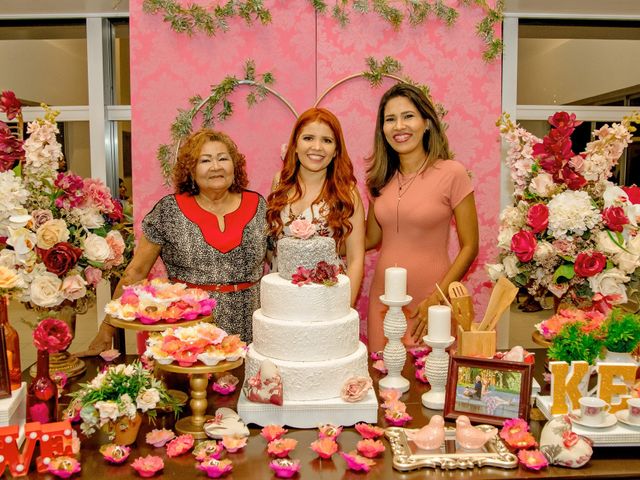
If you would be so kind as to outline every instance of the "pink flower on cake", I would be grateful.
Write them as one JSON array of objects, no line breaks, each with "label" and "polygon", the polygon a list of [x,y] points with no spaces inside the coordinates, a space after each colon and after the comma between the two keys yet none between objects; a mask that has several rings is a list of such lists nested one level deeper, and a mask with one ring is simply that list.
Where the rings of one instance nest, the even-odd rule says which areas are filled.
[{"label": "pink flower on cake", "polygon": [[359,455],[354,451],[348,453],[340,452],[340,454],[346,462],[349,469],[353,471],[361,471],[366,473],[369,472],[371,467],[375,465],[375,462]]},{"label": "pink flower on cake", "polygon": [[218,460],[214,458],[210,458],[196,465],[199,470],[203,471],[211,478],[218,478],[223,476],[229,473],[233,469],[233,465],[231,461],[227,459],[223,460]]},{"label": "pink flower on cake", "polygon": [[226,450],[230,453],[235,453],[245,447],[247,443],[247,437],[236,435],[229,436],[222,436],[222,444]]},{"label": "pink flower on cake", "polygon": [[164,468],[164,463],[161,457],[149,455],[145,457],[138,457],[132,462],[131,467],[135,469],[140,476],[145,477],[151,477]]},{"label": "pink flower on cake", "polygon": [[148,444],[152,445],[157,448],[165,446],[169,441],[173,440],[176,436],[174,432],[170,430],[166,429],[154,429],[146,435],[145,439]]},{"label": "pink flower on cake", "polygon": [[319,438],[330,438],[336,440],[341,433],[344,427],[331,424],[323,424],[318,426],[319,432]]},{"label": "pink flower on cake", "polygon": [[172,457],[176,457],[182,455],[186,453],[193,447],[194,443],[194,437],[189,434],[185,434],[177,437],[173,440],[167,444],[167,456]]},{"label": "pink flower on cake", "polygon": [[365,439],[357,442],[357,451],[362,455],[368,458],[373,458],[384,452],[385,448],[383,444],[380,440],[369,439]]},{"label": "pink flower on cake", "polygon": [[355,428],[362,437],[364,439],[375,439],[384,435],[384,429],[365,423],[359,423],[355,425]]},{"label": "pink flower on cake", "polygon": [[304,239],[308,239],[316,233],[316,228],[314,224],[308,220],[304,219],[298,219],[291,222],[289,227],[292,235],[297,238]]},{"label": "pink flower on cake", "polygon": [[274,457],[279,458],[283,458],[288,456],[290,452],[296,448],[298,442],[294,439],[286,438],[281,438],[269,442],[267,449],[268,454]]},{"label": "pink flower on cake", "polygon": [[196,460],[200,462],[204,461],[209,458],[214,458],[219,460],[224,452],[224,448],[222,444],[217,442],[214,440],[208,440],[198,444],[193,451],[193,454]]},{"label": "pink flower on cake", "polygon": [[544,454],[538,450],[521,450],[518,454],[518,458],[521,465],[530,470],[538,471],[548,466],[548,461]]},{"label": "pink flower on cake", "polygon": [[279,425],[271,424],[264,427],[261,431],[261,436],[267,440],[267,442],[272,442],[272,441],[280,438],[289,431]]},{"label": "pink flower on cake", "polygon": [[373,384],[371,379],[368,377],[355,376],[347,379],[341,391],[341,397],[344,401],[352,403],[358,402],[364,398]]},{"label": "pink flower on cake", "polygon": [[269,465],[270,469],[275,473],[276,477],[281,478],[290,478],[297,474],[301,467],[299,460],[286,459],[284,458],[282,459],[276,459],[270,462]]},{"label": "pink flower on cake", "polygon": [[327,459],[331,457],[335,453],[338,451],[338,445],[333,438],[324,437],[312,442],[310,447],[320,458]]}]

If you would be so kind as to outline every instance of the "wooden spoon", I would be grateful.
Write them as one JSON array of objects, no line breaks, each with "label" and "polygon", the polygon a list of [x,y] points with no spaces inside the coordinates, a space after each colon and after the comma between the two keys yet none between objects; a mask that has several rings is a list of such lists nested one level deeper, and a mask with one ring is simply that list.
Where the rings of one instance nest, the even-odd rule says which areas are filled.
[{"label": "wooden spoon", "polygon": [[449,296],[451,300],[452,315],[453,315],[456,321],[465,331],[469,331],[474,318],[473,302],[465,286],[460,282],[451,282],[448,289]]}]

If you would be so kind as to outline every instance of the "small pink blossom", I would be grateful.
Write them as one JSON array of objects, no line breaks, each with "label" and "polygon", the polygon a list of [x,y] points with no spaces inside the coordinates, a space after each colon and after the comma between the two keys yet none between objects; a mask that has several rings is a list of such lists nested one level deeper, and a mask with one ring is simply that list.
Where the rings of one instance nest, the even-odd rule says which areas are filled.
[{"label": "small pink blossom", "polygon": [[293,460],[284,458],[272,460],[269,464],[270,469],[275,473],[276,477],[281,478],[290,478],[297,474],[301,467],[299,460]]},{"label": "small pink blossom", "polygon": [[341,397],[345,402],[354,403],[359,401],[366,397],[366,396],[373,385],[372,381],[369,377],[355,376],[356,377],[351,377],[345,381],[341,391]]},{"label": "small pink blossom", "polygon": [[280,438],[289,431],[279,425],[271,424],[264,427],[261,431],[261,436],[267,440],[267,442],[272,442],[272,441]]},{"label": "small pink blossom", "polygon": [[212,385],[212,390],[222,395],[229,395],[235,391],[239,382],[238,378],[231,374],[227,374],[217,379]]},{"label": "small pink blossom", "polygon": [[382,360],[383,358],[383,351],[379,351],[375,352],[371,352],[370,355],[370,359],[373,361]]},{"label": "small pink blossom", "polygon": [[193,447],[194,443],[194,437],[190,434],[185,434],[177,437],[173,440],[167,444],[167,456],[172,457],[176,457],[182,455],[186,453]]},{"label": "small pink blossom", "polygon": [[383,374],[387,374],[388,372],[383,360],[378,360],[374,362],[373,361],[372,367],[376,370]]},{"label": "small pink blossom", "polygon": [[80,472],[81,468],[80,462],[73,457],[65,456],[60,456],[52,459],[47,467],[47,471],[58,477],[63,478],[68,478],[76,473]]},{"label": "small pink blossom", "polygon": [[331,424],[323,424],[318,426],[319,432],[319,438],[330,438],[336,440],[341,433],[344,427]]},{"label": "small pink blossom", "polygon": [[428,346],[416,346],[418,347],[413,347],[408,350],[411,355],[412,355],[414,359],[417,359],[422,358],[428,355],[432,350],[432,348]]},{"label": "small pink blossom", "polygon": [[403,426],[407,423],[412,420],[411,416],[405,412],[400,410],[386,410],[384,418],[386,422],[393,426]]},{"label": "small pink blossom", "polygon": [[125,462],[128,458],[130,454],[131,448],[127,446],[123,446],[114,444],[108,444],[100,447],[99,451],[103,456],[106,461],[113,464],[120,464]]},{"label": "small pink blossom", "polygon": [[338,451],[338,445],[334,439],[330,438],[321,438],[313,442],[312,442],[310,447],[320,458],[327,459],[331,457],[335,453]]},{"label": "small pink blossom", "polygon": [[367,473],[369,472],[371,467],[375,465],[374,461],[366,458],[359,455],[354,451],[348,453],[340,452],[340,454],[346,462],[349,469],[353,471],[361,471]]},{"label": "small pink blossom", "polygon": [[223,436],[221,442],[225,449],[230,453],[235,453],[245,447],[247,443],[247,438],[243,436],[235,435],[231,435],[229,436]]},{"label": "small pink blossom", "polygon": [[217,442],[214,440],[208,440],[199,443],[193,451],[193,455],[197,461],[201,462],[209,458],[214,458],[219,460],[224,452],[224,448],[222,444]]},{"label": "small pink blossom", "polygon": [[205,472],[210,478],[218,478],[223,476],[229,473],[233,469],[233,465],[231,461],[227,459],[223,460],[218,460],[214,458],[210,458],[198,464],[196,467],[198,469]]},{"label": "small pink blossom", "polygon": [[547,459],[541,451],[537,450],[520,450],[518,453],[518,458],[521,465],[530,470],[538,471],[548,466],[549,464]]},{"label": "small pink blossom", "polygon": [[416,379],[422,383],[426,383],[425,384],[429,383],[429,381],[426,375],[426,372],[424,368],[417,368],[415,371],[415,375]]},{"label": "small pink blossom", "polygon": [[269,442],[267,449],[268,454],[274,457],[279,458],[283,458],[288,456],[290,452],[296,448],[298,442],[294,439],[286,438],[281,438]]},{"label": "small pink blossom", "polygon": [[365,439],[357,442],[357,451],[362,455],[368,458],[373,458],[384,452],[385,448],[383,444],[380,440],[369,439]]},{"label": "small pink blossom", "polygon": [[139,475],[143,477],[151,477],[164,468],[164,463],[161,457],[149,455],[145,457],[138,457],[132,462],[131,467],[136,470]]},{"label": "small pink blossom", "polygon": [[95,287],[101,281],[102,277],[102,270],[91,266],[87,266],[84,271],[84,275],[87,282],[91,285]]},{"label": "small pink blossom", "polygon": [[379,427],[370,425],[366,423],[359,423],[354,426],[357,432],[361,435],[363,439],[375,439],[384,435],[384,429]]},{"label": "small pink blossom", "polygon": [[503,422],[503,426],[500,432],[500,437],[509,443],[509,440],[521,434],[529,431],[529,425],[525,420],[517,418],[508,419]]},{"label": "small pink blossom", "polygon": [[173,431],[166,429],[155,429],[146,434],[146,442],[154,447],[159,448],[164,446],[170,441],[176,437],[175,433]]},{"label": "small pink blossom", "polygon": [[106,362],[110,362],[114,360],[118,357],[120,356],[120,354],[119,350],[115,349],[110,349],[104,351],[100,353],[100,357]]}]

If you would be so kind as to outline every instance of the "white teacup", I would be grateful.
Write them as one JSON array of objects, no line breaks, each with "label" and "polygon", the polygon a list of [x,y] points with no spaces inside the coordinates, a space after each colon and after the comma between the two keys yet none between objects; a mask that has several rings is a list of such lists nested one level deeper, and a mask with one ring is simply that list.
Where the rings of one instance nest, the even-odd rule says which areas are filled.
[{"label": "white teacup", "polygon": [[581,397],[579,400],[581,415],[580,419],[584,424],[591,425],[600,425],[605,421],[605,417],[610,408],[610,405],[600,398],[594,397]]},{"label": "white teacup", "polygon": [[640,425],[640,398],[632,398],[627,400],[628,410],[628,416],[627,418],[629,422],[635,424]]}]

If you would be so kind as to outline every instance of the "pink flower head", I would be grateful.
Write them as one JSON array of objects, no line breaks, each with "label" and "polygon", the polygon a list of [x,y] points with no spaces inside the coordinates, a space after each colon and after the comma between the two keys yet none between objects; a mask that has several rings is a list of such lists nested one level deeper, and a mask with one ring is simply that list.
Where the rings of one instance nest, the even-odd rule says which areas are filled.
[{"label": "pink flower head", "polygon": [[292,235],[297,238],[302,239],[308,239],[316,233],[316,228],[314,224],[310,221],[305,219],[298,219],[291,222],[289,227]]},{"label": "pink flower head", "polygon": [[125,462],[128,458],[130,454],[131,448],[127,446],[123,446],[114,444],[108,444],[101,446],[99,450],[105,460],[110,463],[115,464],[120,464]]},{"label": "pink flower head", "polygon": [[194,443],[194,437],[190,434],[185,434],[177,437],[166,445],[167,449],[167,456],[172,457],[176,457],[182,455],[186,453],[193,447]]},{"label": "pink flower head", "polygon": [[543,453],[536,449],[537,450],[520,450],[518,453],[518,458],[521,465],[530,470],[538,471],[548,466],[548,461],[546,457]]},{"label": "pink flower head", "polygon": [[503,426],[501,430],[499,436],[503,439],[508,443],[513,439],[518,436],[529,431],[529,425],[525,420],[517,418],[508,419],[503,422]]},{"label": "pink flower head", "polygon": [[432,351],[432,348],[428,346],[415,346],[417,347],[413,347],[408,350],[414,359],[417,359],[425,357]]},{"label": "pink flower head", "polygon": [[267,442],[272,442],[272,441],[280,438],[289,431],[279,425],[271,424],[264,427],[261,431],[261,436],[266,439]]},{"label": "pink flower head", "polygon": [[298,266],[296,272],[292,276],[292,283],[301,286],[313,283],[312,282],[312,270],[307,269],[301,266]]},{"label": "pink flower head", "polygon": [[371,467],[375,465],[374,461],[366,458],[359,455],[354,451],[348,453],[340,452],[340,454],[346,462],[349,469],[353,471],[361,471],[367,473],[369,472]]},{"label": "pink flower head", "polygon": [[230,453],[235,453],[245,447],[247,443],[247,438],[243,436],[237,435],[230,435],[228,436],[223,436],[221,442],[225,449]]},{"label": "pink flower head", "polygon": [[170,430],[166,429],[155,429],[146,434],[145,439],[147,443],[157,448],[165,446],[169,441],[173,440],[176,436],[174,432]]},{"label": "pink flower head", "polygon": [[65,372],[59,371],[54,373],[51,376],[54,381],[55,382],[58,389],[60,395],[62,391],[68,382],[68,376]]},{"label": "pink flower head", "polygon": [[111,215],[116,211],[113,198],[111,196],[110,190],[100,179],[90,178],[85,178],[83,181],[83,185],[82,190],[85,197],[85,205],[88,207],[92,207],[97,208],[102,214]]},{"label": "pink flower head", "polygon": [[388,372],[387,368],[385,367],[384,362],[383,360],[376,360],[378,361],[373,362],[372,366],[373,368],[381,373],[386,375]]},{"label": "pink flower head", "polygon": [[569,114],[568,112],[560,111],[549,117],[548,121],[551,125],[560,130],[569,130],[573,131],[575,128],[583,123],[582,121],[577,121],[574,113]]},{"label": "pink flower head", "polygon": [[21,109],[21,102],[17,98],[13,91],[3,91],[0,95],[0,112],[4,112],[8,120],[12,120],[20,113]]},{"label": "pink flower head", "polygon": [[382,360],[383,358],[383,351],[379,351],[375,352],[371,352],[370,355],[370,359],[373,361]]},{"label": "pink flower head", "polygon": [[344,427],[331,424],[323,424],[318,426],[319,432],[319,438],[330,438],[336,440],[341,433]]},{"label": "pink flower head", "polygon": [[46,351],[50,353],[57,353],[66,349],[70,345],[72,338],[68,325],[64,321],[49,317],[39,322],[33,333],[33,338],[34,344],[39,351]]},{"label": "pink flower head", "polygon": [[202,471],[203,471],[211,478],[219,478],[229,473],[233,469],[233,465],[231,461],[227,459],[223,460],[219,460],[214,458],[209,458],[200,463],[195,467]]},{"label": "pink flower head", "polygon": [[368,458],[373,458],[384,452],[385,448],[383,444],[380,440],[369,439],[365,439],[357,442],[357,451],[362,455]]},{"label": "pink flower head", "polygon": [[331,457],[335,453],[338,451],[338,445],[335,440],[331,438],[325,437],[312,442],[310,447],[320,458],[327,459]]},{"label": "pink flower head", "polygon": [[106,362],[110,362],[114,360],[118,357],[120,356],[120,354],[119,350],[115,349],[110,349],[104,351],[100,353],[100,357]]},{"label": "pink flower head", "polygon": [[219,460],[224,452],[224,448],[222,444],[217,442],[214,440],[206,440],[208,441],[201,442],[196,446],[192,453],[197,461],[201,462],[209,458],[214,458]]},{"label": "pink flower head", "polygon": [[505,440],[510,447],[516,449],[527,449],[537,447],[537,443],[535,439],[531,433],[524,431],[510,436]]},{"label": "pink flower head", "polygon": [[102,270],[91,266],[87,266],[84,271],[84,275],[87,283],[95,287],[102,279]]},{"label": "pink flower head", "polygon": [[290,452],[296,448],[298,442],[294,439],[286,438],[280,438],[269,442],[267,450],[268,454],[274,457],[279,458],[283,458],[288,456]]},{"label": "pink flower head", "polygon": [[298,473],[301,467],[299,460],[294,460],[286,458],[282,458],[278,459],[274,459],[269,463],[269,467],[274,473],[278,478],[289,478],[293,477],[297,473]]},{"label": "pink flower head", "polygon": [[415,375],[416,379],[422,383],[426,383],[425,384],[429,383],[429,381],[427,377],[426,372],[424,368],[417,368],[415,371]]},{"label": "pink flower head", "polygon": [[80,462],[74,458],[69,456],[60,456],[52,459],[47,467],[48,472],[58,477],[63,478],[68,478],[76,473],[80,472],[81,468]]},{"label": "pink flower head", "polygon": [[0,122],[0,171],[3,172],[14,168],[15,165],[24,157],[25,153],[23,147],[23,142],[14,136],[4,122]]},{"label": "pink flower head", "polygon": [[365,423],[359,423],[355,425],[355,428],[362,437],[364,439],[375,439],[384,435],[384,429]]},{"label": "pink flower head", "polygon": [[371,389],[373,385],[372,381],[369,377],[355,376],[346,380],[341,390],[341,397],[344,401],[352,403],[358,402],[367,396],[369,389]]},{"label": "pink flower head", "polygon": [[136,470],[138,474],[142,477],[151,477],[164,468],[164,463],[161,457],[149,455],[145,457],[138,457],[132,462],[131,467]]},{"label": "pink flower head", "polygon": [[238,378],[231,374],[227,374],[217,379],[212,385],[212,390],[222,395],[229,395],[235,391],[239,382]]},{"label": "pink flower head", "polygon": [[404,411],[398,410],[386,410],[384,418],[387,423],[393,426],[403,426],[407,423],[413,419],[409,414]]}]

